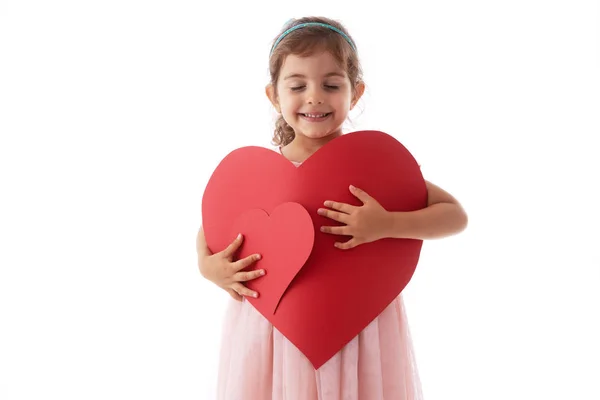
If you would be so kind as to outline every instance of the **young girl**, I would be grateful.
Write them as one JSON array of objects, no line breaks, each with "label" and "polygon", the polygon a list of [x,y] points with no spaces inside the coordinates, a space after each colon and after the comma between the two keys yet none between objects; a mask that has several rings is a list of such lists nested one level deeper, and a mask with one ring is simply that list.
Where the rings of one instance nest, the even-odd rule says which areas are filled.
[{"label": "young girl", "polygon": [[[316,371],[302,353],[271,325],[244,297],[260,295],[246,288],[243,283],[261,276],[262,270],[247,272],[241,271],[259,259],[258,253],[237,261],[232,257],[244,238],[238,238],[225,250],[211,255],[201,228],[197,240],[200,270],[203,276],[227,291],[232,297],[225,320],[222,342],[218,384],[218,400],[410,400],[423,398],[402,297],[398,296],[383,312],[331,359]],[[303,18],[290,21],[274,41],[270,56],[271,81],[266,88],[266,94],[280,116],[276,124],[274,139],[284,157],[298,166],[324,144],[342,135],[341,129],[349,111],[355,106],[365,90],[355,44],[345,28],[337,22],[326,18]],[[467,217],[461,206],[450,194],[428,181],[428,206],[416,212],[391,213],[382,208],[376,200],[358,188],[352,189],[354,195],[363,201],[363,206],[357,207],[329,201],[319,210],[320,214],[345,224],[339,227],[321,227],[322,232],[352,237],[349,241],[335,243],[342,250],[384,238],[432,239],[458,233],[466,227]]]}]

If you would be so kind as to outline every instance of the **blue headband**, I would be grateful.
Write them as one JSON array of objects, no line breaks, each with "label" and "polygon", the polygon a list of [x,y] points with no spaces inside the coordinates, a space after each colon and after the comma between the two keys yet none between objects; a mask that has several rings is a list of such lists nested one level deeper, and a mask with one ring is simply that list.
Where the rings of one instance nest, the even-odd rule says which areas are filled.
[{"label": "blue headband", "polygon": [[325,27],[334,31],[338,33],[343,36],[353,49],[356,51],[356,49],[350,38],[343,32],[339,29],[331,25],[323,23],[315,22],[309,22],[305,23],[301,23],[288,29],[280,35],[273,46],[271,51],[271,55],[281,40],[287,35],[293,31],[307,26],[320,26]]}]

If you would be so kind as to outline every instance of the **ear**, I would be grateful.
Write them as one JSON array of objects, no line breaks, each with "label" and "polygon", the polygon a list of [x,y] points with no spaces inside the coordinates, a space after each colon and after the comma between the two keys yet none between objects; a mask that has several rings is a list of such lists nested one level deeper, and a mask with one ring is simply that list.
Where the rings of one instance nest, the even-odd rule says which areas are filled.
[{"label": "ear", "polygon": [[272,84],[268,84],[265,89],[265,92],[270,101],[278,113],[281,113],[280,107],[277,99],[277,95],[275,89]]},{"label": "ear", "polygon": [[361,81],[356,84],[354,91],[355,91],[351,105],[350,110],[352,110],[356,104],[360,99],[364,93],[365,89],[365,85],[363,81]]}]

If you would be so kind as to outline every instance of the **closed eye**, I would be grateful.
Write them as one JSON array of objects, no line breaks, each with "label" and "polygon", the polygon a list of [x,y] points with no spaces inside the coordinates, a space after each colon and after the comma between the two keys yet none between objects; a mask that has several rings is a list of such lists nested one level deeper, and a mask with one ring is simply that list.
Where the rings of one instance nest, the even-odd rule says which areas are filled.
[{"label": "closed eye", "polygon": [[[339,89],[339,86],[331,85],[324,85],[326,89],[335,90]],[[305,86],[298,86],[296,87],[291,87],[291,90],[294,91],[298,91],[302,90]]]}]

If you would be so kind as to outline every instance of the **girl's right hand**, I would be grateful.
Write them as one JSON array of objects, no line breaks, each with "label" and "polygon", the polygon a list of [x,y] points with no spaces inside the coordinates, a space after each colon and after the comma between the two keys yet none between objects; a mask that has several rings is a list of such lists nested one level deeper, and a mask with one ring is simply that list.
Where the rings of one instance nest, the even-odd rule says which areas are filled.
[{"label": "girl's right hand", "polygon": [[234,254],[243,242],[243,236],[240,234],[227,248],[220,252],[204,256],[200,260],[200,271],[203,277],[211,281],[229,293],[232,298],[241,302],[244,296],[258,297],[258,293],[249,289],[241,283],[264,276],[265,270],[257,270],[248,272],[241,271],[260,259],[260,254],[254,254],[240,260],[233,261]]}]

